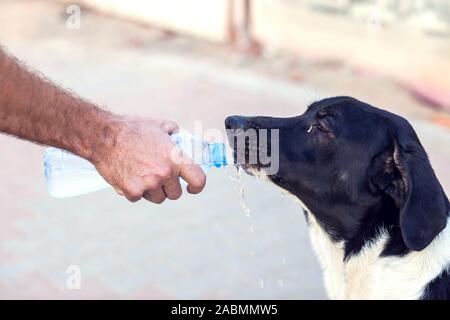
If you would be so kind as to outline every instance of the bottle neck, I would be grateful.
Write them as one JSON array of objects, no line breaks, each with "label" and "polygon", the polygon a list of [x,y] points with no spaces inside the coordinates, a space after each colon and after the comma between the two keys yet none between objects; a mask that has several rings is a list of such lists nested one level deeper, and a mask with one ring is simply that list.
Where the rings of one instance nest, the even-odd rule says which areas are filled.
[{"label": "bottle neck", "polygon": [[212,144],[208,144],[208,148],[210,157],[210,167],[215,167],[217,168],[225,166],[229,163],[227,163],[226,155],[225,144],[221,143],[210,143]]}]

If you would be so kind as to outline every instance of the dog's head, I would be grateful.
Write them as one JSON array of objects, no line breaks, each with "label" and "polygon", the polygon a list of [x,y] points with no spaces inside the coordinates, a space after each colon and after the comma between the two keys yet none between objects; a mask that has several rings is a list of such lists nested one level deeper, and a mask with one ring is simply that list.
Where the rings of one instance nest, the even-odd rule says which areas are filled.
[{"label": "dog's head", "polygon": [[[421,250],[427,246],[446,225],[448,205],[448,201],[437,179],[426,154],[416,134],[410,124],[402,118],[349,97],[336,97],[322,100],[311,104],[303,115],[291,118],[249,117],[232,116],[227,118],[225,122],[230,141],[235,139],[250,129],[276,129],[278,140],[265,139],[271,158],[278,160],[277,171],[267,174],[269,180],[298,197],[328,230],[331,235],[347,240],[355,236],[364,222],[384,209],[397,216],[390,218],[400,226],[405,245],[412,250]],[[261,147],[261,134],[255,142],[247,141],[242,151],[235,143],[235,157],[241,153],[245,161],[238,164],[248,171],[257,170],[264,173],[267,167],[259,161],[249,162],[251,154],[259,151]]]}]

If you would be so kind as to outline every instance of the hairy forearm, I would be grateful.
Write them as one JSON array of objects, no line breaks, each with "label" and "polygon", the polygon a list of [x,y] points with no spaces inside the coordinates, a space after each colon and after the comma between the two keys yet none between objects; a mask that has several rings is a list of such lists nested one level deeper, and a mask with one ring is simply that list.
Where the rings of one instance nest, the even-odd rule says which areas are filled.
[{"label": "hairy forearm", "polygon": [[181,196],[180,176],[188,183],[187,192],[199,193],[205,185],[206,179],[202,169],[197,165],[179,156],[179,152],[174,152],[174,145],[169,135],[179,129],[178,125],[171,121],[152,118],[141,118],[119,117],[99,108],[93,104],[65,91],[38,74],[30,71],[0,48],[0,132],[5,133],[38,143],[63,148],[90,160],[104,179],[115,188],[118,193],[125,196],[131,201],[136,201],[142,197],[154,203],[161,203],[167,198],[175,200]]},{"label": "hairy forearm", "polygon": [[115,138],[118,131],[116,117],[92,104],[65,91],[36,73],[29,71],[17,60],[0,48],[0,131],[12,135],[37,143],[59,147],[73,152],[85,158],[95,161],[106,145],[115,143]]}]

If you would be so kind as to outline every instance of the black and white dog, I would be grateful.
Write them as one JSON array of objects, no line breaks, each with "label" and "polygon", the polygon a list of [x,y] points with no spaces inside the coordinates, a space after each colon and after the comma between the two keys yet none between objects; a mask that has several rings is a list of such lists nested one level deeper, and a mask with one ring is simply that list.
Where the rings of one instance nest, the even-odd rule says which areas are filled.
[{"label": "black and white dog", "polygon": [[[266,176],[269,180],[298,198],[304,206],[306,216],[310,229],[312,245],[318,256],[324,272],[325,287],[330,298],[337,299],[450,299],[450,227],[446,227],[450,209],[450,204],[431,166],[426,153],[411,125],[403,118],[349,97],[335,97],[322,100],[311,104],[302,116],[287,118],[230,116],[224,122],[228,132],[233,131],[233,138],[249,129],[279,129],[279,171]],[[242,167],[247,171],[264,175],[264,165],[243,163]],[[244,152],[247,156],[254,149],[247,145]]]}]

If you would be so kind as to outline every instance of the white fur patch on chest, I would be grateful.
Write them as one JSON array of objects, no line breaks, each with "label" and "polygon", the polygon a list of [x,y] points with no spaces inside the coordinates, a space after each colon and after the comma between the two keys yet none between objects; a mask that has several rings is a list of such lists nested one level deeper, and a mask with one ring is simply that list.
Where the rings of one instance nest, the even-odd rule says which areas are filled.
[{"label": "white fur patch on chest", "polygon": [[346,283],[344,265],[344,251],[342,242],[333,242],[317,221],[314,216],[307,211],[307,218],[309,222],[309,228],[311,243],[321,265],[324,273],[324,283],[327,294],[330,299],[344,299],[345,293]]},{"label": "white fur patch on chest", "polygon": [[448,227],[441,232],[428,247],[419,252],[411,252],[401,257],[379,257],[388,239],[388,232],[380,231],[378,237],[372,241],[367,243],[359,253],[344,262],[344,249],[343,242],[333,242],[311,213],[307,215],[310,222],[310,234],[312,245],[318,257],[324,272],[325,288],[330,299],[419,299],[423,294],[426,285],[441,273],[448,265],[450,261],[450,231]]}]

